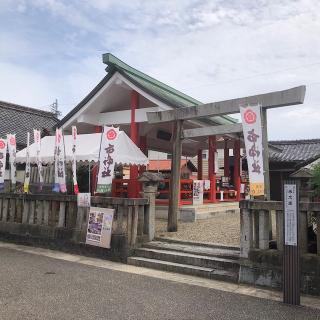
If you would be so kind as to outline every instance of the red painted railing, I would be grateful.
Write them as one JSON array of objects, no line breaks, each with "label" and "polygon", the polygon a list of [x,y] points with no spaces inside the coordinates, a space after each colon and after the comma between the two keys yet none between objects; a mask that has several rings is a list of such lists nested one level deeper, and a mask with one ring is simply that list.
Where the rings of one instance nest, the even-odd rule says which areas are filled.
[{"label": "red painted railing", "polygon": [[[204,196],[203,203],[213,203],[221,201],[221,190],[223,193],[223,202],[232,201],[236,201],[236,190],[225,188],[218,188],[215,193],[215,198],[213,198],[214,192],[212,192],[211,188],[213,184],[210,184],[210,189],[204,191]],[[180,179],[180,205],[192,205],[193,201],[193,179]],[[128,197],[128,193],[129,179],[114,179],[112,183],[112,197]],[[163,179],[159,184],[158,190],[158,194],[156,200],[156,204],[161,205],[168,205],[169,201],[170,179]]]}]

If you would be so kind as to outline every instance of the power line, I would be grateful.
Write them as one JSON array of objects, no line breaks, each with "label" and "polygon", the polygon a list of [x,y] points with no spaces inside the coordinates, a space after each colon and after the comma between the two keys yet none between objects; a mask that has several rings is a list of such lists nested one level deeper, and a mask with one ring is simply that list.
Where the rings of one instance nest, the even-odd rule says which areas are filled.
[{"label": "power line", "polygon": [[212,86],[223,84],[225,84],[237,81],[249,79],[257,77],[270,75],[275,74],[282,72],[295,70],[299,69],[312,67],[318,65],[320,65],[320,62],[315,62],[317,63],[308,64],[300,66],[283,69],[270,72],[262,73],[240,78],[231,79],[224,81],[199,85],[198,86],[186,87],[186,89],[199,88],[199,87]]}]

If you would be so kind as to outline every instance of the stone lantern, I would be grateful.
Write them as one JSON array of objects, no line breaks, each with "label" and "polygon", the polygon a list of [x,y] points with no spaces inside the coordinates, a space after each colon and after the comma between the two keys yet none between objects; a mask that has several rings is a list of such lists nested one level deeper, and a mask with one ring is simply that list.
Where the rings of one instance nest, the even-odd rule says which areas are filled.
[{"label": "stone lantern", "polygon": [[153,241],[155,234],[155,200],[157,192],[159,182],[163,179],[162,175],[158,173],[147,172],[143,172],[139,178],[138,177],[138,181],[142,182],[143,186],[143,190],[141,193],[143,197],[143,198],[147,198],[149,201],[149,207],[148,212],[145,213],[145,217],[146,221],[145,226],[147,226],[148,231],[146,232],[148,235],[149,241]]}]

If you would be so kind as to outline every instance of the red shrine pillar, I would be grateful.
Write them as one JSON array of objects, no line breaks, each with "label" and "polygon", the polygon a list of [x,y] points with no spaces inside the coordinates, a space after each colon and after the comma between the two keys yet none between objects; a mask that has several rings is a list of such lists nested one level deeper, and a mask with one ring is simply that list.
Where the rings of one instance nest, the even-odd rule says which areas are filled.
[{"label": "red shrine pillar", "polygon": [[198,170],[197,174],[197,178],[198,180],[202,180],[203,178],[203,164],[202,151],[200,148],[198,151],[197,158]]},{"label": "red shrine pillar", "polygon": [[209,146],[208,165],[208,172],[210,183],[210,198],[213,203],[217,201],[216,198],[216,183],[215,162],[216,142],[216,137],[214,136],[210,136],[209,139]]},{"label": "red shrine pillar", "polygon": [[228,140],[224,140],[225,145],[224,146],[224,176],[226,177],[230,177],[230,166],[229,155]]},{"label": "red shrine pillar", "polygon": [[94,129],[94,133],[101,133],[102,131],[102,126],[95,126]]},{"label": "red shrine pillar", "polygon": [[238,139],[234,141],[234,185],[235,189],[237,192],[236,200],[239,201],[240,201],[241,180],[240,163],[240,140]]},{"label": "red shrine pillar", "polygon": [[[139,146],[139,125],[136,123],[135,118],[135,112],[137,108],[138,110],[139,100],[139,93],[133,90],[132,92],[131,90],[131,119],[130,136],[132,141],[138,146]],[[137,181],[139,173],[138,170],[138,166],[134,165],[133,165],[131,166],[130,167],[130,179],[128,189],[128,197],[131,198],[135,198],[139,196],[139,194],[138,181]]]}]

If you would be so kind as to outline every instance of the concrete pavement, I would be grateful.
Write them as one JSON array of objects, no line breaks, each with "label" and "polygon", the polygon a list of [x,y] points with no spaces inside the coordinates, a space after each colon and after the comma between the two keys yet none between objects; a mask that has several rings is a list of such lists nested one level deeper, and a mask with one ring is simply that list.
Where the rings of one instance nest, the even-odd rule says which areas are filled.
[{"label": "concrete pavement", "polygon": [[[185,319],[320,319],[320,309],[286,306],[279,302],[281,294],[277,292],[258,289],[188,276],[180,275],[121,264],[108,261],[72,255],[50,250],[0,243],[0,319]],[[305,296],[302,301],[306,305],[320,308],[320,299]]]}]

